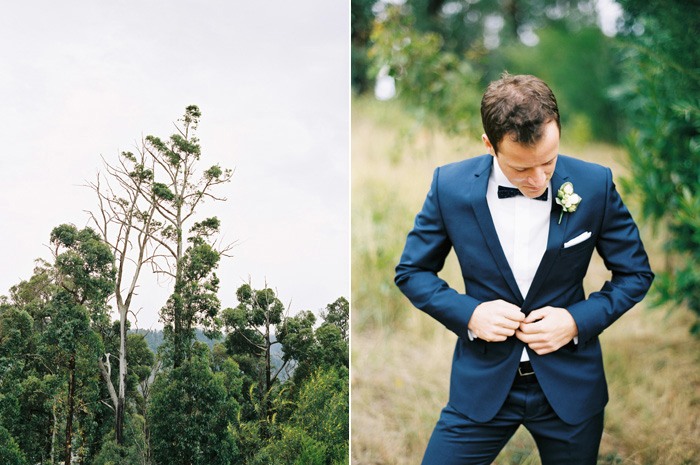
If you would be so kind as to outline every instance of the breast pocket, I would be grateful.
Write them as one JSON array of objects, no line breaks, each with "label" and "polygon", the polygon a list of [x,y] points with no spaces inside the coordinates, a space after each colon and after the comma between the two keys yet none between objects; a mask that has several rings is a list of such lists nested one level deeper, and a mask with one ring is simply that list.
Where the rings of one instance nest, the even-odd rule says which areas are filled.
[{"label": "breast pocket", "polygon": [[550,275],[554,280],[563,285],[570,283],[572,279],[577,281],[583,279],[588,268],[594,247],[593,243],[590,239],[581,243],[565,249],[560,249],[557,259]]},{"label": "breast pocket", "polygon": [[580,243],[567,248],[561,248],[559,255],[561,257],[567,257],[579,254],[586,251],[592,254],[593,244],[593,239],[592,237]]}]

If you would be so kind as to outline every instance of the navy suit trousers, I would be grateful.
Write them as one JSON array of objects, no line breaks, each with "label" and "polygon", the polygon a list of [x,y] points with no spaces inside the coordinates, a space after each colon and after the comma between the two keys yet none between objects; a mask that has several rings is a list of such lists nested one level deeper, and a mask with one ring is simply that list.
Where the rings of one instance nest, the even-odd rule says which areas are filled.
[{"label": "navy suit trousers", "polygon": [[429,442],[422,465],[491,465],[499,453],[521,424],[532,434],[537,445],[543,465],[595,465],[603,429],[603,411],[580,424],[572,425],[565,423],[555,414],[535,378],[516,378],[503,407],[491,421],[484,423],[477,423],[455,410],[449,403],[443,410]]}]

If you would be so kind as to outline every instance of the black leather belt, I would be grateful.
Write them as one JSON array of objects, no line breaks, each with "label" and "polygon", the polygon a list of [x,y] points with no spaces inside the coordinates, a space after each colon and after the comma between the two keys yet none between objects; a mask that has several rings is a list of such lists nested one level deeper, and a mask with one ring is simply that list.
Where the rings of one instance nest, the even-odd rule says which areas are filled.
[{"label": "black leather belt", "polygon": [[522,361],[524,362],[520,362],[518,369],[518,376],[522,377],[531,376],[535,374],[530,361]]},{"label": "black leather belt", "polygon": [[530,362],[526,361],[524,362],[520,362],[516,376],[514,382],[520,384],[528,383],[526,384],[534,383],[538,382],[534,371]]}]

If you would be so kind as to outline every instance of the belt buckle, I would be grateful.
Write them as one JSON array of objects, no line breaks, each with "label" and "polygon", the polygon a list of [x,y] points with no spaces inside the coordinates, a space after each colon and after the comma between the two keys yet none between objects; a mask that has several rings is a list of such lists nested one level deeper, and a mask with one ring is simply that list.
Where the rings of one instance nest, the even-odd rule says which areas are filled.
[{"label": "belt buckle", "polygon": [[530,376],[535,374],[534,370],[528,372],[524,372],[522,371],[522,367],[519,366],[518,369],[518,373],[521,377]]}]

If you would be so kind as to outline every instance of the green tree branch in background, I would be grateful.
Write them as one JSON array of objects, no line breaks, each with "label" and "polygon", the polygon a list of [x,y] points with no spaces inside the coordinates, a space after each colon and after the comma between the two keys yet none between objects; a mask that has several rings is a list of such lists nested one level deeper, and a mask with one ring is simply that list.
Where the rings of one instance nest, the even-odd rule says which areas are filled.
[{"label": "green tree branch in background", "polygon": [[626,13],[626,35],[622,46],[625,57],[625,87],[619,92],[628,116],[629,131],[626,143],[630,158],[631,176],[623,182],[623,187],[638,199],[643,218],[655,225],[656,230],[666,231],[667,266],[658,276],[655,288],[656,304],[687,305],[698,318],[690,330],[700,336],[700,220],[700,97],[700,55],[696,34],[689,32],[700,30],[700,5],[696,2],[673,0],[650,2],[635,0],[619,0]]},{"label": "green tree branch in background", "polygon": [[[366,48],[369,64],[364,71],[371,79],[386,74],[396,79],[397,98],[411,110],[420,123],[441,128],[451,133],[481,135],[479,112],[480,99],[486,85],[506,71],[516,74],[534,74],[546,80],[554,90],[560,102],[563,122],[573,142],[587,142],[591,140],[617,141],[620,115],[609,94],[609,90],[619,83],[618,61],[613,47],[614,39],[605,36],[596,25],[597,17],[595,2],[589,0],[567,1],[537,0],[479,1],[411,0],[398,5],[381,2],[374,3],[374,26]],[[359,32],[366,29],[366,22],[359,22],[352,27],[358,37],[365,37]]]},{"label": "green tree branch in background", "polygon": [[371,71],[376,76],[383,67],[387,74],[397,81],[397,95],[413,112],[420,122],[430,125],[439,125],[448,131],[454,133],[472,132],[480,125],[478,120],[480,96],[478,89],[479,78],[468,61],[462,59],[452,51],[443,51],[443,37],[433,32],[421,32],[415,28],[416,19],[405,11],[405,6],[391,6],[386,9],[383,19],[376,21],[371,36],[372,44],[368,55],[373,64]]}]

